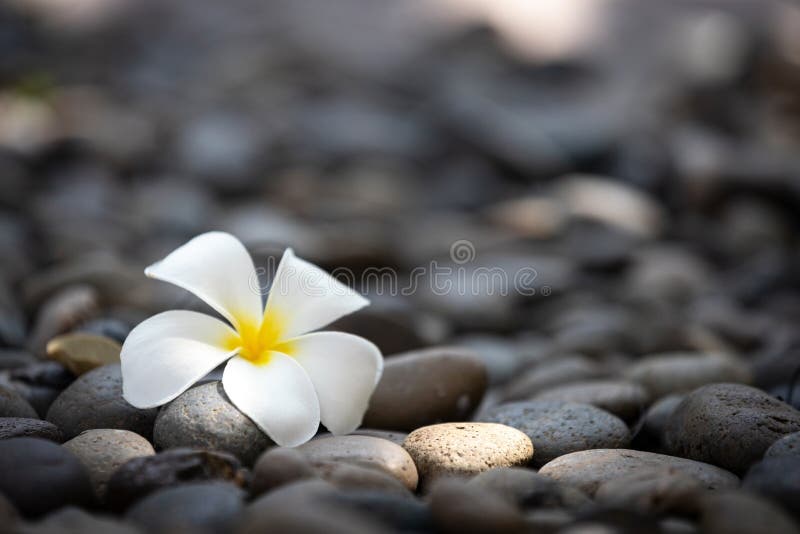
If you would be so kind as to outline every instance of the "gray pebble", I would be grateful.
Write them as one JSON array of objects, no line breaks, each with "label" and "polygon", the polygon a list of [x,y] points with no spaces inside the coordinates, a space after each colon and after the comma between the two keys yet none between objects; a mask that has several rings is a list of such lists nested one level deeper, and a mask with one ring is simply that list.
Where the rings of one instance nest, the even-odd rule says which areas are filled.
[{"label": "gray pebble", "polygon": [[510,502],[522,508],[528,509],[541,508],[574,508],[584,506],[590,503],[591,499],[582,491],[542,475],[531,469],[515,467],[492,469],[479,474],[470,480],[468,484],[478,486],[499,495]]},{"label": "gray pebble", "polygon": [[573,383],[548,389],[535,396],[533,400],[561,401],[591,404],[612,413],[625,421],[634,421],[647,406],[649,402],[649,395],[640,385],[625,381],[617,380],[597,380]]},{"label": "gray pebble", "polygon": [[800,432],[794,432],[796,433],[789,434],[777,440],[769,447],[765,453],[765,458],[784,456],[800,456]]},{"label": "gray pebble", "polygon": [[743,479],[742,488],[748,491],[760,494],[784,506],[785,509],[800,519],[800,456],[796,455],[769,457],[751,467]]},{"label": "gray pebble", "polygon": [[24,399],[17,391],[10,387],[0,385],[0,417],[10,417],[35,419],[39,418],[36,412],[29,402]]},{"label": "gray pebble", "polygon": [[38,419],[14,417],[0,417],[0,440],[18,437],[30,437],[46,439],[58,443],[63,442],[63,436],[60,430],[56,426],[49,422]]}]

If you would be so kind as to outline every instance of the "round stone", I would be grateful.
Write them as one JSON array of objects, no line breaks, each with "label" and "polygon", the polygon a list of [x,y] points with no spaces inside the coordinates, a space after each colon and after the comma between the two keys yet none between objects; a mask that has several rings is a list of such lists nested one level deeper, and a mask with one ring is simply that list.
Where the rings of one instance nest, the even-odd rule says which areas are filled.
[{"label": "round stone", "polygon": [[767,458],[782,456],[800,456],[800,432],[794,432],[796,433],[789,434],[774,442],[767,450],[764,456]]},{"label": "round stone", "polygon": [[426,484],[443,475],[472,476],[492,468],[526,465],[533,457],[534,449],[530,439],[525,434],[514,428],[496,423],[445,423],[421,428],[409,434],[403,446],[414,460],[420,475],[421,482]]},{"label": "round stone", "polygon": [[244,473],[238,460],[232,455],[220,452],[188,449],[173,449],[150,456],[143,456],[129,460],[113,473],[108,482],[106,496],[107,503],[112,510],[121,511],[125,509],[132,503],[156,490],[189,482],[195,482],[217,480],[230,482],[240,486],[244,484]]},{"label": "round stone", "polygon": [[751,467],[743,479],[742,488],[749,491],[759,494],[783,505],[786,510],[793,513],[800,518],[800,455],[789,455],[787,456],[778,456],[767,458]]},{"label": "round stone", "polygon": [[539,469],[539,474],[561,481],[579,488],[591,495],[605,482],[645,469],[662,468],[685,474],[699,481],[704,488],[713,489],[734,488],[738,486],[740,480],[735,475],[718,467],[700,462],[661,454],[625,449],[595,449],[571,453],[555,459]]},{"label": "round stone", "polygon": [[628,422],[635,420],[645,409],[649,401],[649,395],[640,385],[625,381],[611,380],[598,380],[573,383],[548,389],[535,396],[532,400],[574,402],[594,405],[615,415]]},{"label": "round stone", "polygon": [[687,395],[670,416],[665,431],[666,449],[672,454],[720,466],[741,475],[754,463],[762,458],[768,447],[778,439],[789,433],[800,431],[800,412],[788,405],[755,388],[739,384],[712,384],[698,389]]},{"label": "round stone", "polygon": [[60,428],[68,440],[87,430],[99,428],[129,430],[147,438],[152,436],[153,425],[157,414],[157,409],[138,409],[127,403],[122,396],[122,380],[120,364],[112,364],[95,369],[79,377],[57,397],[49,409],[46,419]]},{"label": "round stone", "polygon": [[118,468],[131,459],[144,456],[154,455],[155,451],[150,443],[141,436],[130,431],[114,429],[92,429],[84,432],[63,444],[65,448],[71,451],[87,468],[94,491],[99,500],[104,500],[108,481]]},{"label": "round stone", "polygon": [[460,479],[444,478],[433,483],[429,496],[431,513],[438,532],[452,533],[461,532],[472,532],[479,533],[502,532],[506,533],[524,532],[525,522],[518,507],[492,492],[476,485],[471,485]]},{"label": "round stone", "polygon": [[633,448],[640,450],[650,450],[653,452],[664,452],[664,432],[668,419],[683,399],[683,395],[668,395],[661,398],[651,405],[640,420],[637,426],[637,431],[633,439]]},{"label": "round stone", "polygon": [[354,464],[335,462],[316,463],[316,471],[320,477],[340,489],[361,492],[373,492],[385,494],[391,494],[409,497],[412,495],[406,485],[397,478],[380,469]]},{"label": "round stone", "polygon": [[77,376],[104,365],[120,362],[121,345],[116,341],[105,336],[82,332],[76,332],[57,336],[48,342],[46,348],[47,357],[62,364]]},{"label": "round stone", "polygon": [[390,441],[372,436],[349,435],[326,437],[312,440],[298,447],[298,451],[304,454],[312,465],[334,462],[348,463],[377,469],[386,473],[401,481],[409,490],[415,490],[418,482],[418,474],[413,459],[404,448]]},{"label": "round stone", "polygon": [[480,419],[484,421],[499,423],[518,429],[527,435],[534,444],[536,450],[532,462],[534,466],[540,466],[559,456],[581,450],[603,448],[624,448],[629,445],[631,437],[627,426],[622,420],[608,412],[591,405],[556,401],[524,401],[499,405],[489,410]]},{"label": "round stone", "polygon": [[294,448],[275,447],[266,451],[260,455],[254,466],[250,486],[250,491],[253,496],[257,496],[281,486],[298,480],[316,478],[317,473],[305,455]]},{"label": "round stone", "polygon": [[575,508],[591,503],[591,499],[582,491],[542,475],[531,469],[513,467],[511,468],[495,468],[479,474],[470,480],[468,484],[478,486],[499,495],[508,501],[522,508],[538,509],[543,508]]},{"label": "round stone", "polygon": [[0,420],[0,440],[18,437],[29,437],[45,439],[59,443],[63,442],[63,436],[60,430],[56,426],[49,422],[37,419],[10,417],[2,417]]},{"label": "round stone", "polygon": [[433,423],[467,419],[479,404],[487,388],[487,374],[484,364],[474,355],[461,349],[435,348],[407,353],[386,359],[381,379],[371,398],[369,407],[364,418],[364,426],[380,429],[408,431]]},{"label": "round stone", "polygon": [[18,393],[13,388],[0,385],[0,417],[26,418],[33,419],[39,419],[39,416],[32,406]]},{"label": "round stone", "polygon": [[156,491],[134,504],[126,514],[126,519],[137,525],[145,532],[231,532],[238,517],[244,506],[244,491],[235,485],[219,482],[202,482],[185,484]]},{"label": "round stone", "polygon": [[618,509],[629,509],[645,514],[651,513],[660,514],[677,513],[685,501],[692,498],[693,494],[704,489],[700,481],[685,473],[668,468],[644,468],[630,473],[619,478],[613,478],[600,485],[595,495],[595,500],[599,503]]},{"label": "round stone", "polygon": [[687,392],[706,384],[721,382],[749,383],[752,378],[746,363],[733,355],[712,353],[668,353],[648,356],[635,363],[626,373],[627,378],[642,385],[654,399],[673,393]]},{"label": "round stone", "polygon": [[89,506],[93,503],[93,495],[89,477],[83,465],[72,453],[51,441],[35,438],[22,437],[9,439],[0,441],[0,492],[10,500],[23,515],[30,517],[38,516],[67,505]]},{"label": "round stone", "polygon": [[221,382],[216,381],[193,387],[185,392],[161,410],[155,423],[154,434],[154,442],[157,448],[164,449],[179,447],[192,447],[224,451],[236,456],[246,465],[251,466],[258,457],[272,442],[257,425],[234,406],[225,393]]}]

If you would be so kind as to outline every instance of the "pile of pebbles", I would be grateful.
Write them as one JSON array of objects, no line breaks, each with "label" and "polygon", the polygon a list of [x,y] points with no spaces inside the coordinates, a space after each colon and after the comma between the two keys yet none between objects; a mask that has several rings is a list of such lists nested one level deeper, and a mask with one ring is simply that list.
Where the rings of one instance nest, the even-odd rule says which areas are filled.
[{"label": "pile of pebbles", "polygon": [[[190,0],[119,1],[106,11],[64,9],[59,2],[0,4],[0,408],[0,532],[27,534],[90,532],[117,533],[540,533],[788,534],[800,532],[800,231],[800,10],[777,3],[666,3],[619,0],[591,19],[608,27],[589,49],[522,57],[489,24],[462,26],[372,0],[290,2],[234,0],[213,11]],[[215,372],[162,408],[138,410],[122,400],[119,349],[133,326],[164,309],[210,310],[186,292],[143,277],[143,268],[210,228],[230,231],[247,245],[266,284],[284,247],[355,283],[373,305],[330,326],[368,338],[382,349],[386,366],[361,428],[346,437],[321,433],[297,449],[279,448],[230,402]]]}]

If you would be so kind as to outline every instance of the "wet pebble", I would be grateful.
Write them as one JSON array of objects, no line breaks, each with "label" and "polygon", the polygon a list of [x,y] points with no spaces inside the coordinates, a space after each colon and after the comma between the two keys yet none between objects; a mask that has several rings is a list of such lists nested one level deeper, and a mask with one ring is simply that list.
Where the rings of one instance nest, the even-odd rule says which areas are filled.
[{"label": "wet pebble", "polygon": [[420,428],[410,433],[403,445],[413,459],[419,472],[421,483],[426,484],[443,475],[472,476],[495,467],[510,467],[528,464],[534,454],[534,448],[529,438],[523,433],[511,427],[494,423],[445,423]]},{"label": "wet pebble", "polygon": [[541,468],[538,473],[575,486],[593,495],[602,484],[610,480],[647,468],[667,468],[687,475],[701,482],[702,486],[711,489],[738,487],[739,481],[735,475],[716,466],[683,458],[627,449],[594,449],[571,453],[555,459]]},{"label": "wet pebble", "polygon": [[38,419],[14,417],[0,417],[0,440],[18,437],[28,437],[46,439],[58,443],[63,442],[63,436],[59,428],[51,423]]},{"label": "wet pebble", "polygon": [[633,421],[646,407],[649,401],[649,396],[643,387],[630,382],[619,380],[596,380],[569,384],[548,389],[535,396],[532,400],[549,401],[559,401],[591,404],[612,413],[625,421]]},{"label": "wet pebble", "polygon": [[800,412],[760,390],[749,386],[738,384],[712,384],[700,388],[687,395],[670,416],[665,431],[666,448],[672,454],[717,465],[742,475],[748,467],[760,459],[771,444],[785,435],[800,430]]},{"label": "wet pebble", "polygon": [[478,406],[487,388],[487,374],[484,366],[478,358],[462,349],[434,348],[390,357],[386,359],[382,377],[370,401],[370,405],[364,417],[364,426],[372,428],[409,431],[431,423],[466,419]]},{"label": "wet pebble", "polygon": [[93,495],[88,473],[80,461],[72,453],[51,441],[35,438],[22,437],[9,439],[0,441],[0,492],[6,496],[23,515],[30,517],[38,516],[70,504],[85,506],[93,504]]},{"label": "wet pebble", "polygon": [[129,430],[149,439],[152,435],[154,422],[157,414],[157,409],[138,409],[127,403],[122,396],[122,376],[119,364],[112,364],[95,369],[81,376],[61,393],[55,400],[48,411],[46,419],[59,427],[67,438],[71,439],[86,430],[99,428]]},{"label": "wet pebble", "polygon": [[107,489],[107,502],[112,510],[122,511],[135,501],[158,489],[186,483],[215,480],[227,481],[240,486],[244,484],[244,475],[240,463],[234,456],[220,452],[191,449],[173,449],[150,456],[143,456],[129,460],[114,472],[108,482]]},{"label": "wet pebble", "polygon": [[535,445],[535,453],[532,462],[534,466],[541,466],[555,458],[574,451],[602,448],[624,448],[629,445],[631,437],[628,428],[622,420],[608,412],[591,405],[556,401],[525,401],[513,403],[503,404],[490,409],[480,419],[484,421],[499,423],[513,427],[525,433]]},{"label": "wet pebble", "polygon": [[153,433],[155,446],[161,449],[180,447],[194,447],[225,451],[237,456],[245,465],[251,466],[258,457],[272,442],[253,422],[233,405],[225,393],[221,382],[215,381],[193,387],[182,394],[161,410],[156,421]]},{"label": "wet pebble", "polygon": [[108,481],[116,470],[127,461],[134,458],[145,456],[154,455],[155,451],[150,443],[143,437],[127,430],[107,429],[93,429],[85,431],[63,444],[63,447],[71,451],[87,468],[95,494],[101,502],[105,498]]}]

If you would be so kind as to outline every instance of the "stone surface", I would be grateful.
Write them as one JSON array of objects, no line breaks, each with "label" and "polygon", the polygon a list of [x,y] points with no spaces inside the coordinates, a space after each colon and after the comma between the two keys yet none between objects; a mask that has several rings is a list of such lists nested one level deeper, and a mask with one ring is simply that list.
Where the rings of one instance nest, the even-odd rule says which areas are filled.
[{"label": "stone surface", "polygon": [[630,382],[617,380],[598,380],[573,383],[548,389],[535,396],[532,400],[563,401],[590,404],[608,411],[626,421],[632,421],[646,408],[649,401],[649,396],[642,386]]},{"label": "stone surface", "polygon": [[800,432],[794,432],[796,433],[789,434],[775,441],[765,452],[764,457],[767,458],[782,456],[800,456]]},{"label": "stone surface", "polygon": [[637,424],[636,431],[633,440],[633,448],[641,450],[649,450],[653,452],[663,452],[665,447],[664,433],[668,419],[683,399],[683,395],[667,395],[654,402],[648,409]]},{"label": "stone surface", "polygon": [[158,489],[186,483],[217,480],[230,482],[240,486],[244,484],[244,474],[238,460],[230,454],[220,452],[188,449],[173,449],[150,456],[144,456],[130,460],[115,471],[109,480],[107,488],[107,503],[112,510],[121,511],[137,500]]},{"label": "stone surface", "polygon": [[29,402],[36,411],[39,417],[44,418],[50,406],[58,395],[75,380],[75,376],[61,364],[57,362],[44,360],[46,361],[37,361],[28,365],[8,371],[7,376],[7,383]]},{"label": "stone surface", "polygon": [[39,419],[35,419],[14,417],[2,417],[0,420],[0,440],[18,437],[29,437],[46,439],[58,443],[63,442],[63,436],[60,430],[53,424]]},{"label": "stone surface", "polygon": [[420,428],[409,434],[403,446],[410,454],[419,471],[421,483],[426,484],[443,475],[471,476],[496,467],[510,467],[528,464],[534,454],[534,448],[529,438],[523,433],[511,427],[494,423],[444,423]]},{"label": "stone surface", "polygon": [[35,438],[13,438],[0,441],[0,493],[4,494],[23,515],[30,517],[38,516],[70,504],[85,506],[91,505],[93,501],[92,490],[88,474],[82,464],[72,453],[51,441]]},{"label": "stone surface", "polygon": [[666,353],[646,357],[636,363],[626,371],[625,375],[630,380],[640,384],[647,390],[653,400],[669,394],[687,392],[707,384],[721,382],[748,383],[753,379],[745,362],[733,355],[710,353]]},{"label": "stone surface", "polygon": [[647,452],[623,449],[595,449],[567,454],[548,463],[539,470],[540,474],[575,486],[593,495],[603,483],[643,469],[664,468],[687,475],[699,481],[705,488],[713,489],[736,488],[740,481],[735,475],[716,466],[682,458]]},{"label": "stone surface", "polygon": [[609,479],[599,486],[595,494],[595,499],[598,503],[613,508],[631,510],[644,514],[666,514],[671,513],[678,514],[685,509],[687,501],[692,501],[697,494],[705,490],[701,482],[695,478],[678,470],[667,467],[665,468],[648,468],[638,469],[618,478]]},{"label": "stone surface", "polygon": [[0,385],[0,417],[28,418],[39,419],[37,413],[31,405],[16,391],[10,387]]},{"label": "stone surface", "polygon": [[480,417],[482,421],[494,422],[513,427],[525,433],[531,440],[535,447],[533,466],[540,466],[559,456],[575,451],[602,448],[626,448],[630,442],[630,432],[622,420],[606,411],[591,405],[556,401],[524,401],[499,405],[489,410]]},{"label": "stone surface", "polygon": [[465,419],[478,407],[487,387],[487,375],[484,365],[477,357],[461,349],[435,348],[396,355],[386,359],[382,377],[372,397],[363,421],[364,427],[408,431],[433,423]]},{"label": "stone surface", "polygon": [[333,462],[323,462],[315,465],[317,474],[323,479],[340,489],[356,492],[378,493],[409,497],[412,495],[409,489],[401,480],[381,469],[354,464]]},{"label": "stone surface", "polygon": [[769,457],[751,467],[743,479],[742,489],[757,493],[782,505],[789,512],[800,518],[800,456],[796,455]]},{"label": "stone surface", "polygon": [[273,447],[260,455],[254,466],[250,486],[251,495],[257,496],[294,481],[313,478],[317,477],[317,472],[303,453],[294,448]]},{"label": "stone surface", "polygon": [[[401,446],[407,436],[406,432],[386,430],[363,428],[358,428],[350,434],[355,435],[359,435],[370,436],[385,439]],[[320,435],[321,437],[325,435]]]},{"label": "stone surface", "polygon": [[88,333],[78,332],[58,336],[50,340],[46,346],[47,357],[62,364],[75,375],[81,375],[93,369],[109,364],[119,363],[121,346],[117,341],[104,336]]},{"label": "stone surface", "polygon": [[727,492],[711,492],[703,496],[699,502],[700,514],[699,525],[702,533],[715,534],[761,534],[767,532],[771,534],[796,534],[800,529],[796,523],[776,505],[758,496],[742,492],[725,491]]},{"label": "stone surface", "polygon": [[81,534],[85,533],[120,534],[142,534],[142,531],[135,526],[107,515],[93,515],[82,509],[71,506],[67,506],[49,514],[40,521],[27,525],[24,530],[20,530],[20,534]]},{"label": "stone surface", "polygon": [[512,533],[525,531],[525,523],[522,515],[516,506],[496,494],[479,486],[466,484],[461,480],[443,478],[433,483],[428,497],[432,516],[438,532],[447,533],[484,533],[505,532]]},{"label": "stone surface", "polygon": [[512,468],[497,468],[482,472],[470,480],[469,484],[481,487],[498,495],[510,502],[524,509],[553,508],[573,508],[585,506],[591,503],[591,499],[582,491],[542,475],[531,469],[510,467]]},{"label": "stone surface", "polygon": [[154,444],[161,449],[180,447],[195,447],[226,451],[236,456],[246,465],[251,466],[258,457],[272,442],[253,422],[232,404],[225,393],[221,382],[209,382],[189,389],[161,410],[155,423],[154,433]]},{"label": "stone surface", "polygon": [[196,482],[157,490],[135,503],[125,514],[126,519],[138,526],[145,532],[184,532],[223,533],[231,532],[244,506],[245,491],[235,485],[219,482]]},{"label": "stone surface", "polygon": [[157,413],[157,409],[137,409],[126,402],[122,396],[122,378],[119,364],[112,364],[95,369],[81,376],[57,397],[48,411],[46,419],[59,427],[67,438],[71,439],[86,430],[100,428],[130,430],[148,439],[152,436],[153,426]]},{"label": "stone surface", "polygon": [[666,449],[672,454],[717,465],[742,475],[747,468],[762,457],[769,446],[784,435],[800,430],[800,412],[760,390],[740,384],[713,384],[696,389],[684,399],[669,418],[665,432]]},{"label": "stone surface", "polygon": [[332,462],[343,462],[378,469],[396,478],[412,491],[416,489],[418,481],[418,475],[415,463],[403,447],[384,439],[368,436],[349,435],[327,437],[310,441],[298,447],[298,451],[304,454],[311,464],[316,464]]},{"label": "stone surface", "polygon": [[138,457],[154,455],[155,451],[150,443],[143,437],[127,430],[107,429],[93,429],[85,431],[63,444],[63,447],[71,451],[84,465],[87,469],[95,494],[101,502],[105,498],[108,481],[116,470],[127,461]]},{"label": "stone surface", "polygon": [[503,390],[501,397],[506,401],[530,398],[547,389],[568,383],[600,378],[604,373],[602,367],[585,356],[567,354],[550,361],[543,362],[524,372],[509,382]]}]

